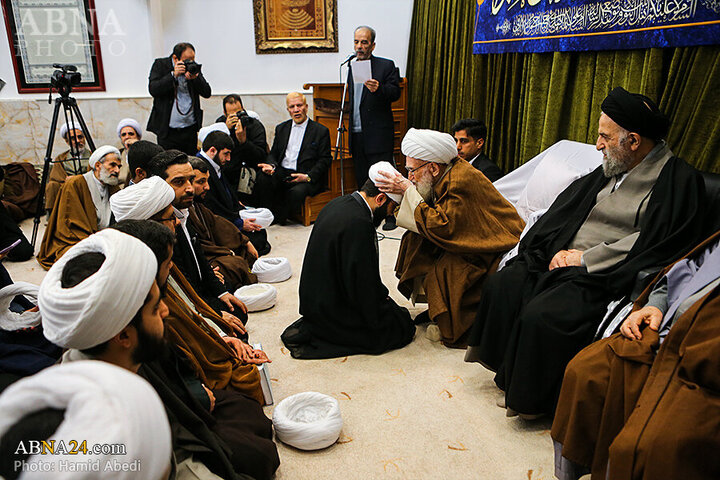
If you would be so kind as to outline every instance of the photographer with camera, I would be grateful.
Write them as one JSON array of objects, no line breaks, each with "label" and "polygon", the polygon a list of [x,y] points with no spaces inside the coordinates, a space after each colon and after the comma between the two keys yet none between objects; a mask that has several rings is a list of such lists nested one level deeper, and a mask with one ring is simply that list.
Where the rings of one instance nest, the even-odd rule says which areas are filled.
[{"label": "photographer with camera", "polygon": [[229,130],[234,145],[229,163],[223,167],[223,174],[232,188],[237,191],[238,197],[244,204],[260,207],[270,207],[272,191],[272,184],[266,176],[259,175],[260,171],[258,164],[265,162],[268,152],[265,127],[260,121],[249,114],[244,108],[240,96],[236,94],[230,94],[223,98],[223,108],[224,114],[215,121],[225,123]]},{"label": "photographer with camera", "polygon": [[177,43],[170,57],[155,59],[149,77],[149,91],[153,99],[153,107],[148,121],[147,130],[156,133],[159,145],[166,149],[178,149],[189,155],[197,154],[197,133],[202,124],[203,111],[200,107],[199,95],[205,98],[211,97],[211,88],[201,73],[201,64],[195,63],[195,48],[189,43]]}]

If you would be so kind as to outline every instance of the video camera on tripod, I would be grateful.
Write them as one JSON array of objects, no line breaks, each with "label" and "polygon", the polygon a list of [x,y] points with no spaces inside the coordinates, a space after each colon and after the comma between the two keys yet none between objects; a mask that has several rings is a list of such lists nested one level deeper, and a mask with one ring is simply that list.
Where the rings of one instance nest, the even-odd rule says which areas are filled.
[{"label": "video camera on tripod", "polygon": [[[73,87],[81,84],[81,74],[75,65],[61,64],[57,63],[52,65],[56,70],[51,74],[48,104],[52,102],[52,93],[55,89],[60,96],[55,99],[55,103],[46,150],[40,186],[40,191],[37,198],[37,208],[33,226],[32,239],[31,243],[35,248],[40,219],[45,212],[44,204],[46,187],[49,176],[50,165],[52,164],[52,153],[58,121],[59,112],[62,105],[65,122],[73,133],[77,128],[82,131],[90,151],[95,151],[95,146],[75,99],[70,96]],[[69,141],[70,152],[66,162],[72,162],[76,174],[80,174],[81,156],[77,141]]]},{"label": "video camera on tripod", "polygon": [[77,67],[74,65],[53,64],[54,68],[58,69],[53,72],[50,79],[50,86],[51,84],[50,92],[54,87],[62,97],[70,94],[72,90],[72,87],[79,85],[81,82],[81,73],[77,72]]}]

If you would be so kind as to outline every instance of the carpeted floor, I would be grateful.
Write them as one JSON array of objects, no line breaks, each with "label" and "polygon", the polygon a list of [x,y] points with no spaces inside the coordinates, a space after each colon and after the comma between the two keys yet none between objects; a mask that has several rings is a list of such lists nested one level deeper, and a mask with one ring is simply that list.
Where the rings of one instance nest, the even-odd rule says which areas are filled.
[{"label": "carpeted floor", "polygon": [[[298,225],[269,227],[268,234],[272,247],[271,256],[288,257],[294,274],[288,281],[274,285],[278,288],[278,304],[268,311],[251,314],[248,325],[251,341],[261,343],[272,361],[269,370],[276,402],[297,392],[316,391],[331,395],[339,400],[344,421],[343,429],[338,443],[322,451],[305,452],[278,443],[282,463],[277,474],[277,479],[401,479],[486,479],[549,480],[553,478],[553,449],[549,434],[550,420],[526,422],[517,418],[505,418],[505,411],[495,405],[501,394],[492,381],[493,374],[478,365],[463,363],[464,351],[449,349],[425,338],[425,327],[419,327],[412,343],[403,349],[378,356],[362,355],[330,360],[294,360],[282,345],[280,335],[286,326],[298,318],[298,285],[304,251],[311,228]],[[395,301],[409,308],[413,316],[425,309],[424,304],[413,308],[397,291],[393,268],[403,229],[399,228],[380,241],[381,274]],[[40,283],[45,271],[33,259],[23,263],[4,263],[14,279]],[[29,236],[33,224],[27,219],[22,226]],[[266,408],[267,416],[273,415],[271,406]]]}]

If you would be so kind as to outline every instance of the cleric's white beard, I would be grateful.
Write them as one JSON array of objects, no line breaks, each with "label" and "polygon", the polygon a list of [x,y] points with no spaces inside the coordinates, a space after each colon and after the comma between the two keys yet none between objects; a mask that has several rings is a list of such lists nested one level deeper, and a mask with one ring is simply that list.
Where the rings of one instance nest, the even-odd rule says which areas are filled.
[{"label": "cleric's white beard", "polygon": [[113,176],[102,164],[99,177],[99,180],[104,184],[110,186],[116,186],[119,184],[119,180],[118,176]]}]

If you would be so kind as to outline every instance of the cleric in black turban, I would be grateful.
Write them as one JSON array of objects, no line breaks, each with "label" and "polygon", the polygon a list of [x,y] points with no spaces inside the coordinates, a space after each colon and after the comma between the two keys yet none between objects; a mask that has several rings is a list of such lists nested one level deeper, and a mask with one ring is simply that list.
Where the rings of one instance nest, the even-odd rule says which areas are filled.
[{"label": "cleric in black turban", "polygon": [[616,123],[625,129],[657,142],[664,139],[669,129],[669,120],[651,99],[643,95],[629,92],[621,87],[615,87],[601,104],[601,110]]}]

